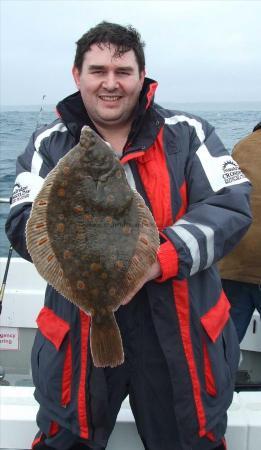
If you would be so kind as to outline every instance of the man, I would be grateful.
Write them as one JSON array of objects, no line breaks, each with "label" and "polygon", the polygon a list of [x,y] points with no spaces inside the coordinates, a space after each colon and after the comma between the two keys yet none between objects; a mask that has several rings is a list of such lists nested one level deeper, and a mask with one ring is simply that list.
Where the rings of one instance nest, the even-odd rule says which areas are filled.
[{"label": "man", "polygon": [[222,282],[225,292],[231,304],[231,316],[233,320],[238,334],[239,342],[243,340],[255,308],[261,314],[261,183],[260,179],[261,161],[261,121],[254,128],[252,133],[235,145],[233,152],[233,157],[237,162],[245,174],[252,182],[253,188],[251,199],[251,203],[253,214],[253,222],[249,230],[240,243],[233,251],[220,262],[220,272],[223,279]]},{"label": "man", "polygon": [[[7,225],[7,234],[14,247],[23,257],[30,259],[25,244],[25,230],[32,202],[44,178],[62,156],[78,142],[82,126],[87,124],[99,133],[115,150],[124,166],[129,183],[142,195],[153,214],[161,236],[158,260],[152,267],[144,283],[129,304],[118,309],[116,317],[121,332],[125,356],[125,363],[115,368],[96,369],[92,363],[89,347],[90,318],[48,286],[44,306],[37,319],[38,329],[32,352],[32,367],[36,398],[40,405],[37,421],[40,430],[32,446],[38,450],[50,447],[58,449],[105,449],[123,400],[128,394],[138,430],[146,450],[204,450],[225,448],[226,412],[232,400],[234,377],[238,364],[239,351],[236,334],[229,316],[229,303],[223,293],[220,280],[214,264],[238,242],[251,222],[248,200],[250,185],[215,134],[213,127],[200,118],[184,113],[166,110],[152,102],[158,83],[145,77],[144,46],[134,28],[103,22],[90,30],[78,41],[73,73],[79,91],[60,102],[57,107],[60,118],[34,135],[23,155],[18,158],[16,189],[27,188],[19,198],[15,195]],[[230,179],[228,169],[232,167],[236,174]]]}]

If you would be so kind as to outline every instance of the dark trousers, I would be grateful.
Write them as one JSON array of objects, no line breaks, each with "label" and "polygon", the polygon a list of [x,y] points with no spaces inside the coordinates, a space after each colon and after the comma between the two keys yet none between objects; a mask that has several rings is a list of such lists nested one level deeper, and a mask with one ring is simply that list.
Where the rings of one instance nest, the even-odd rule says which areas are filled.
[{"label": "dark trousers", "polygon": [[[167,364],[154,328],[147,296],[143,290],[126,306],[120,307],[116,314],[117,321],[120,326],[125,354],[125,363],[116,368],[98,369],[92,366],[89,382],[90,397],[88,402],[89,408],[89,418],[91,426],[91,435],[89,441],[80,441],[75,436],[69,435],[69,431],[61,430],[53,437],[46,440],[48,445],[58,449],[76,449],[79,443],[85,443],[87,449],[103,450],[114,427],[123,400],[129,395],[130,403],[140,437],[146,450],[181,450],[180,440],[176,417],[173,405],[172,388]],[[218,446],[220,442],[212,442],[206,438],[200,438],[192,450],[209,450]],[[41,408],[38,417],[38,423],[41,428]]]},{"label": "dark trousers", "polygon": [[225,279],[223,279],[222,283],[224,291],[231,305],[231,316],[237,331],[239,342],[243,340],[249,324],[251,320],[254,310],[257,309],[261,317],[261,286],[256,284],[242,282]]}]

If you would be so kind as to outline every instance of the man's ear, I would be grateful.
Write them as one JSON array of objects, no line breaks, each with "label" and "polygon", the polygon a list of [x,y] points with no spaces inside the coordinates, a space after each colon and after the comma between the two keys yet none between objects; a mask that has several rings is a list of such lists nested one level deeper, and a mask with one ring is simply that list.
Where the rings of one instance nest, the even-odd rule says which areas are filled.
[{"label": "man's ear", "polygon": [[146,70],[145,69],[141,71],[140,74],[140,78],[143,84],[146,74]]},{"label": "man's ear", "polygon": [[80,72],[78,68],[74,65],[72,69],[72,74],[76,85],[79,90],[80,87]]}]

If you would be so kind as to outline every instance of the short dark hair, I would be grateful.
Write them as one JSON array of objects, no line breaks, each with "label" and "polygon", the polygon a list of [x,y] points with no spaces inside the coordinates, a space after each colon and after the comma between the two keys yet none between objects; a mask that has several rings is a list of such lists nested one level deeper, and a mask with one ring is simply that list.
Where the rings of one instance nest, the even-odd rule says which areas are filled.
[{"label": "short dark hair", "polygon": [[141,41],[141,37],[137,30],[130,25],[125,27],[121,25],[104,21],[103,21],[85,33],[76,43],[77,46],[74,63],[75,67],[81,72],[85,53],[90,49],[91,45],[96,44],[100,46],[103,44],[110,46],[110,44],[114,45],[116,49],[114,56],[120,56],[130,50],[134,50],[140,73],[145,67],[145,58],[144,51],[145,43]]}]

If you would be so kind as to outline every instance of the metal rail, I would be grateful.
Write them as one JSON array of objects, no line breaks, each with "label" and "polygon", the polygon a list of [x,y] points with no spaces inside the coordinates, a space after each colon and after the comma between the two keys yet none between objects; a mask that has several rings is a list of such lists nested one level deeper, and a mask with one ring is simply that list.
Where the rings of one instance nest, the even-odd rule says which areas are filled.
[{"label": "metal rail", "polygon": [[0,203],[6,203],[10,204],[10,198],[4,197],[0,197]]}]

